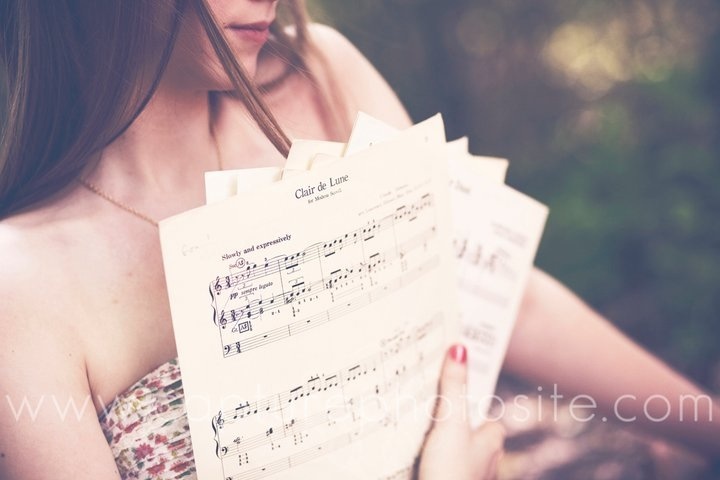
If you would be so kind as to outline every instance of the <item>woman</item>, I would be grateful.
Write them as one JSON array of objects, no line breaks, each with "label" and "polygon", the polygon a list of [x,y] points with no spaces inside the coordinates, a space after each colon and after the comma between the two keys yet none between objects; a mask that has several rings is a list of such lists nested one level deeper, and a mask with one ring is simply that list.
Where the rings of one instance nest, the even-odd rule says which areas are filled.
[{"label": "woman", "polygon": [[[283,163],[290,137],[340,139],[357,108],[403,128],[411,122],[394,94],[364,58],[336,32],[322,27],[307,28],[301,3],[288,0],[284,5],[295,27],[285,32],[275,20],[278,4],[268,0],[166,0],[153,2],[0,0],[0,17],[3,23],[3,55],[10,78],[8,121],[3,139],[0,181],[0,243],[2,252],[0,360],[5,367],[0,374],[0,387],[8,399],[0,408],[0,473],[11,478],[117,478],[116,463],[130,476],[144,453],[125,450],[105,411],[114,399],[126,399],[148,375],[177,374],[170,360],[176,357],[157,236],[156,221],[203,203],[202,171]],[[594,396],[608,411],[619,396],[630,394],[641,400],[659,392],[677,400],[677,394],[701,392],[626,340],[557,283],[538,271],[533,275],[508,356],[508,367],[528,377]],[[431,430],[419,472],[426,478],[469,478],[490,470],[500,434],[494,426],[471,435],[465,424],[456,419]],[[720,452],[717,423],[644,423],[710,455]],[[189,447],[180,437],[166,451],[182,461],[164,464],[162,471],[145,473],[167,478],[193,471]],[[459,395],[464,363],[447,361],[442,382],[444,393]],[[57,414],[70,401],[80,407],[78,416]],[[459,472],[447,472],[454,453],[463,459]],[[21,399],[38,408],[17,416]],[[641,410],[642,403],[627,404],[626,417]],[[180,417],[173,433],[183,430]]]},{"label": "woman", "polygon": [[[394,96],[368,64],[332,31],[318,27],[308,31],[301,3],[288,0],[286,6],[295,28],[287,35],[275,21],[277,2],[266,0],[217,0],[124,2],[89,0],[48,2],[23,0],[0,2],[3,25],[3,53],[9,76],[9,109],[2,153],[0,244],[5,248],[2,260],[2,343],[0,384],[5,397],[0,410],[0,477],[5,478],[175,478],[195,476],[182,404],[169,402],[161,407],[179,411],[175,422],[157,429],[150,426],[157,414],[154,410],[129,429],[131,411],[113,408],[118,401],[132,400],[152,382],[165,382],[151,402],[162,403],[160,392],[181,399],[174,345],[159,250],[156,220],[204,203],[202,171],[262,164],[281,164],[290,143],[284,133],[330,140],[349,125],[350,101],[401,124],[409,122]],[[491,457],[501,450],[502,431],[494,426],[472,433],[462,421],[444,422],[429,435],[420,471],[424,479],[442,478],[451,471],[447,447],[468,458],[453,477],[484,475],[491,467]],[[443,390],[459,401],[466,356],[458,349],[447,363]],[[371,90],[343,89],[343,79],[321,65],[325,56],[339,72],[346,67],[361,75]],[[129,435],[147,440],[133,451],[123,440]],[[33,287],[16,284],[43,271]],[[23,401],[38,407],[33,413],[18,410]],[[469,456],[470,442],[477,452]]]}]

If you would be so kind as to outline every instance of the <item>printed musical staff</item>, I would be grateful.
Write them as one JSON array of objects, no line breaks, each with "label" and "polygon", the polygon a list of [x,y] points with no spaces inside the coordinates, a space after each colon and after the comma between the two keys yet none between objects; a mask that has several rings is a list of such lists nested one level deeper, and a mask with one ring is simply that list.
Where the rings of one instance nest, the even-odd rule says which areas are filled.
[{"label": "printed musical staff", "polygon": [[322,312],[268,331],[262,334],[255,335],[233,343],[225,344],[223,355],[227,357],[260,347],[304,332],[345,316],[349,313],[360,309],[410,283],[424,274],[432,270],[438,264],[438,260],[435,256],[413,270],[412,270],[375,289]]},{"label": "printed musical staff", "polygon": [[[311,460],[324,453],[342,448],[364,436],[368,436],[383,428],[393,428],[402,413],[385,408],[370,409],[374,415],[367,415],[367,404],[373,400],[384,404],[395,393],[407,390],[400,386],[405,382],[423,378],[422,373],[427,358],[431,358],[442,346],[437,340],[444,337],[444,319],[438,314],[415,326],[403,328],[379,342],[377,353],[341,370],[330,373],[311,375],[306,381],[277,394],[251,402],[241,402],[232,408],[221,411],[212,419],[212,428],[217,443],[216,454],[222,463],[226,478],[251,480],[263,478]],[[422,380],[421,390],[435,389],[434,378]]]},{"label": "printed musical staff", "polygon": [[433,199],[431,194],[424,194],[416,203],[403,207],[403,211],[383,217],[379,220],[370,222],[367,226],[362,227],[322,244],[315,244],[300,252],[275,258],[258,263],[243,262],[243,268],[236,268],[237,272],[230,275],[218,276],[211,282],[211,290],[218,296],[224,294],[225,290],[232,289],[258,279],[287,271],[291,272],[306,263],[329,257],[346,247],[360,241],[367,242],[373,239],[376,235],[393,228],[399,223],[403,221],[415,220],[422,212],[433,208]]},{"label": "printed musical staff", "polygon": [[258,264],[241,258],[234,265],[244,265],[239,273],[216,277],[211,283],[212,313],[221,340],[222,354],[225,358],[249,351],[321,326],[362,308],[409,284],[438,265],[438,257],[429,257],[425,252],[437,234],[432,211],[433,196],[425,193],[413,203],[399,207],[391,214],[369,222],[364,226],[322,243],[316,243],[297,253],[273,257]]}]

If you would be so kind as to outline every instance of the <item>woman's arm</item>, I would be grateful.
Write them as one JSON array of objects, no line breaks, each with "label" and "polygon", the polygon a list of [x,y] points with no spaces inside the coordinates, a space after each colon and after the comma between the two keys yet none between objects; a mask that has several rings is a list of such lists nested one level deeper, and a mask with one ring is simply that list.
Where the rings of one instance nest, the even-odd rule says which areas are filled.
[{"label": "woman's arm", "polygon": [[66,304],[71,300],[66,295],[70,287],[53,289],[52,282],[46,282],[56,264],[39,262],[35,251],[19,244],[31,243],[26,234],[10,234],[5,226],[0,225],[0,247],[2,251],[0,283],[0,478],[17,480],[34,479],[119,479],[116,465],[107,442],[101,430],[90,391],[79,336]]},{"label": "woman's arm", "polygon": [[10,321],[18,327],[12,332],[4,331],[0,347],[0,392],[0,478],[25,479],[37,479],[46,478],[75,480],[84,479],[118,479],[119,475],[107,442],[101,430],[82,365],[77,364],[72,345],[68,345],[53,335],[52,329],[43,329],[41,325],[51,320],[42,316],[24,317],[6,316],[2,323],[6,326]]},{"label": "woman's arm", "polygon": [[[553,389],[555,385],[563,400],[572,400],[572,395],[586,395],[591,398],[579,398],[577,405],[591,405],[594,399],[598,408],[594,418],[601,421],[604,416],[630,425],[637,425],[647,432],[661,435],[667,440],[682,444],[710,457],[720,456],[720,405],[699,388],[629,339],[551,276],[537,269],[531,275],[505,362],[507,369],[521,377]],[[592,409],[577,408],[577,417],[583,420],[593,413]]]}]

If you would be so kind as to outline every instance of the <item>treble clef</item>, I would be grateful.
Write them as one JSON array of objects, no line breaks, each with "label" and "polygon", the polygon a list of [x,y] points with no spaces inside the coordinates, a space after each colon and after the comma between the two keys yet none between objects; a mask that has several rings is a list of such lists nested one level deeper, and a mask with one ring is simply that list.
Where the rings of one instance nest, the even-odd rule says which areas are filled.
[{"label": "treble clef", "polygon": [[[212,428],[214,433],[214,440],[216,443],[216,457],[221,458],[220,452],[221,454],[220,439],[219,430],[223,428],[224,423],[224,419],[222,417],[223,414],[222,411],[219,411],[218,415],[212,418],[211,423]],[[226,451],[222,453],[226,453]]]}]

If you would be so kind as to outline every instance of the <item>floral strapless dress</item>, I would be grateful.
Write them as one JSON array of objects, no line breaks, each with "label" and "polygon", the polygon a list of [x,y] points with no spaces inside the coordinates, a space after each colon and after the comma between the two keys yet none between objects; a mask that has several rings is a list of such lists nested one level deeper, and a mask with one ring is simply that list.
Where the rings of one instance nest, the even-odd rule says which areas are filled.
[{"label": "floral strapless dress", "polygon": [[146,375],[114,400],[99,417],[100,424],[115,458],[122,479],[140,479],[166,480],[175,479],[196,480],[196,476],[188,422],[184,405],[184,396],[179,368],[176,358],[158,367]]}]

